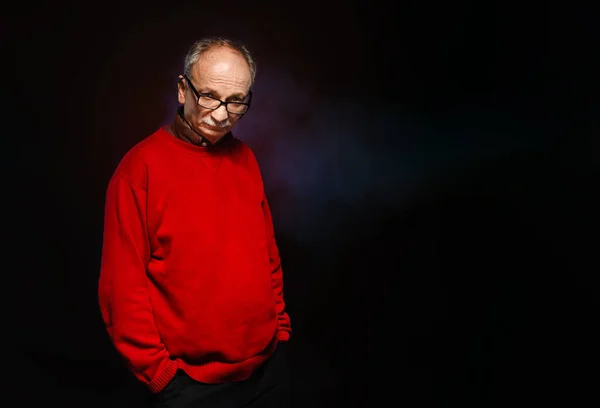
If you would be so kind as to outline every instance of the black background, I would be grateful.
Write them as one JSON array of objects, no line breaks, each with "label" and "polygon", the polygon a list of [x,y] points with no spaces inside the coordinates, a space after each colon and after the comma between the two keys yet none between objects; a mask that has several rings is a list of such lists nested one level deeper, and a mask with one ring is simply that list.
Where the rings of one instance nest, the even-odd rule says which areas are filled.
[{"label": "black background", "polygon": [[9,95],[4,112],[4,297],[5,374],[12,380],[1,399],[14,397],[23,407],[43,400],[63,406],[136,407],[148,396],[124,369],[103,328],[97,304],[105,186],[119,160],[130,147],[172,119],[176,103],[175,82],[188,47],[203,35],[223,35],[246,41],[259,63],[253,108],[238,126],[236,135],[253,147],[262,166],[283,262],[287,303],[294,330],[291,347],[296,406],[323,407],[421,406],[428,407],[533,405],[561,401],[577,407],[597,400],[598,368],[598,94],[599,50],[598,15],[592,7],[509,2],[405,2],[394,6],[378,2],[124,2],[13,3],[3,16],[2,33],[9,43],[2,63],[15,69],[3,78]]}]

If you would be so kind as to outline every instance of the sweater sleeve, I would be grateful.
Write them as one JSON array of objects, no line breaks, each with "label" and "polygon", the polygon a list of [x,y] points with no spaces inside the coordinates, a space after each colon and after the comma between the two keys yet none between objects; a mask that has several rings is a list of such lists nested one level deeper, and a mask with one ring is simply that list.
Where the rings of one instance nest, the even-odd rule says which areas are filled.
[{"label": "sweater sleeve", "polygon": [[130,371],[154,393],[161,391],[172,379],[177,369],[177,362],[171,359],[161,340],[155,325],[148,291],[146,269],[150,256],[150,249],[146,225],[146,189],[132,183],[121,176],[114,176],[109,183],[106,195],[102,258],[98,289],[100,310],[110,338],[116,349],[124,359]]},{"label": "sweater sleeve", "polygon": [[291,333],[291,324],[289,316],[285,310],[285,305],[283,293],[283,275],[279,252],[276,242],[271,212],[267,199],[264,196],[262,204],[265,223],[269,257],[272,276],[272,281],[273,289],[276,300],[276,309],[278,318],[277,337],[278,341],[288,341]]}]

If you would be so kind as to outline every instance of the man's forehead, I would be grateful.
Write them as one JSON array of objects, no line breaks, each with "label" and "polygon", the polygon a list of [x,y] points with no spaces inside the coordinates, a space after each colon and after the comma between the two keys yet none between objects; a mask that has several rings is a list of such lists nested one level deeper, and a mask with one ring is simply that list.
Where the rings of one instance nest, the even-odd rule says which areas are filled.
[{"label": "man's forehead", "polygon": [[215,61],[215,62],[212,67],[215,73],[225,73],[229,71],[233,71],[234,72],[239,70],[229,62],[223,61]]},{"label": "man's forehead", "polygon": [[249,87],[251,80],[250,75],[245,71],[241,69],[236,69],[222,68],[224,69],[205,70],[199,69],[192,74],[191,81],[198,86],[225,85],[243,87]]},{"label": "man's forehead", "polygon": [[211,84],[226,83],[240,87],[249,88],[251,81],[251,75],[250,70],[247,64],[225,59],[220,60],[215,60],[211,62],[207,61],[200,61],[192,68],[192,80],[199,86],[210,86]]}]

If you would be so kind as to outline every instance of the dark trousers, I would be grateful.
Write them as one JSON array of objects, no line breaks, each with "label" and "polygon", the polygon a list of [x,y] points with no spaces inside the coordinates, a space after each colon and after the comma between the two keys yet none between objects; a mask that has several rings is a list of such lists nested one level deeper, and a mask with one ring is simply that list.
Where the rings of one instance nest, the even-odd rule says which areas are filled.
[{"label": "dark trousers", "polygon": [[191,378],[183,371],[179,370],[171,382],[159,393],[153,396],[150,407],[155,408],[234,408],[240,407],[255,408],[291,408],[291,385],[287,351],[288,344],[280,343],[277,347],[272,357],[248,379],[243,381],[220,384],[209,384],[197,382]]}]

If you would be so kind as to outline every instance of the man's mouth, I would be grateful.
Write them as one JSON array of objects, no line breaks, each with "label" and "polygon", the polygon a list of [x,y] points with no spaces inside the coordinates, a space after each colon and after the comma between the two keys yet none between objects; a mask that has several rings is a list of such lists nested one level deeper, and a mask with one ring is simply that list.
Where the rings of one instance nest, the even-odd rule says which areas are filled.
[{"label": "man's mouth", "polygon": [[201,122],[201,125],[210,129],[215,130],[221,131],[227,128],[227,126],[220,126],[212,125],[208,123],[204,122]]}]

